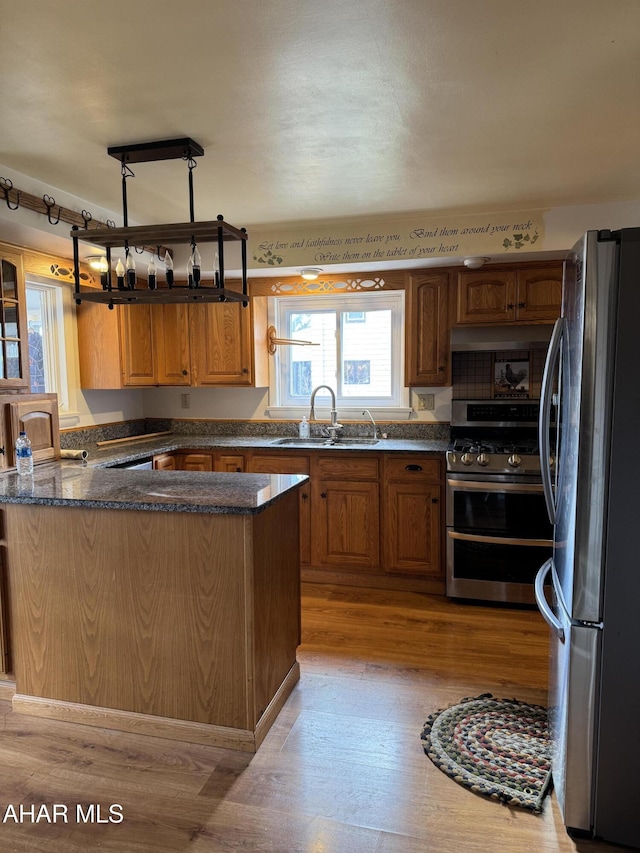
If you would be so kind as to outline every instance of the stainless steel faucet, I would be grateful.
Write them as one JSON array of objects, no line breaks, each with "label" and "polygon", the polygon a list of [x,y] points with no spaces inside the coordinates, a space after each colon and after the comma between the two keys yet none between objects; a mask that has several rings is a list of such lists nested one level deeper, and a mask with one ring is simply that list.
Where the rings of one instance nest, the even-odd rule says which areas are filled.
[{"label": "stainless steel faucet", "polygon": [[331,422],[330,426],[326,427],[330,434],[332,442],[336,440],[337,435],[337,431],[343,429],[343,425],[337,422],[336,398],[333,389],[327,385],[319,385],[314,388],[311,395],[309,421],[315,420],[315,398],[318,391],[323,388],[329,391],[332,405],[330,415],[331,413]]},{"label": "stainless steel faucet", "polygon": [[371,421],[373,428],[373,440],[377,440],[378,436],[376,423],[369,409],[365,409],[362,413],[363,415],[367,415]]}]

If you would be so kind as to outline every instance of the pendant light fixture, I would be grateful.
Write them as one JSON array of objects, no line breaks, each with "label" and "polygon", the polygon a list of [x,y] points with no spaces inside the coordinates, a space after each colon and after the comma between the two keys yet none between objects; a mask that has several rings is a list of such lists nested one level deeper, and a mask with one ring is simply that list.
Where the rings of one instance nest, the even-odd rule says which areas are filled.
[{"label": "pendant light fixture", "polygon": [[[121,162],[124,227],[94,228],[81,230],[75,225],[71,232],[74,251],[75,297],[77,305],[84,301],[103,303],[113,308],[114,304],[159,303],[165,304],[182,303],[239,302],[246,307],[249,300],[247,289],[247,231],[227,224],[221,214],[213,221],[196,223],[194,212],[193,171],[197,164],[194,158],[204,154],[203,148],[189,137],[155,142],[109,147],[107,153]],[[179,158],[185,160],[188,168],[188,182],[190,221],[185,223],[128,227],[127,180],[134,176],[129,164]],[[100,270],[101,290],[80,287],[79,240],[105,248],[105,257]],[[240,241],[242,265],[242,291],[225,288],[224,247],[228,241]],[[175,281],[173,256],[166,245],[190,245],[185,283]],[[150,246],[152,255],[147,268],[146,286],[140,287],[136,275],[135,252],[141,253]],[[203,278],[201,249],[212,259],[213,277],[210,283]],[[111,257],[114,249],[119,250],[116,261]],[[164,274],[159,274],[156,257]],[[113,283],[112,269],[115,273],[115,287]]]}]

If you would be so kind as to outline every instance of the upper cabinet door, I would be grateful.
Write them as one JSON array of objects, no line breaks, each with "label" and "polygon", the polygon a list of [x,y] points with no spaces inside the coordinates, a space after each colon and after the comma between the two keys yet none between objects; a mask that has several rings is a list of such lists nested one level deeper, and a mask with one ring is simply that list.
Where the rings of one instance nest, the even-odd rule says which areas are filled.
[{"label": "upper cabinet door", "polygon": [[145,304],[119,306],[119,315],[121,334],[121,359],[122,381],[123,386],[149,386],[157,383],[152,340],[153,305]]},{"label": "upper cabinet door", "polygon": [[509,322],[515,319],[516,275],[514,271],[499,271],[486,270],[471,272],[460,272],[458,276],[457,297],[457,324],[484,324]]},{"label": "upper cabinet door", "polygon": [[0,256],[0,388],[29,388],[29,368],[28,335],[26,317],[26,297],[21,254],[3,252]]},{"label": "upper cabinet door", "polygon": [[560,316],[562,297],[562,286],[563,270],[561,264],[553,267],[524,270],[517,271],[517,292],[516,315],[518,320],[530,322],[537,321],[554,321]]},{"label": "upper cabinet door", "polygon": [[407,293],[406,354],[405,364],[406,382],[407,386],[437,386],[449,384],[450,369],[449,349],[448,274],[445,272],[426,275],[413,275],[409,277],[409,285]]},{"label": "upper cabinet door", "polygon": [[190,306],[190,341],[192,365],[195,374],[191,383],[197,386],[220,385],[251,385],[253,381],[252,374],[251,311],[250,307],[244,308],[238,303],[210,303]]},{"label": "upper cabinet door", "polygon": [[189,334],[189,306],[181,304],[160,304],[152,307],[154,314],[153,318],[154,350],[157,381],[159,385],[178,385],[189,386],[191,382],[191,372]]}]

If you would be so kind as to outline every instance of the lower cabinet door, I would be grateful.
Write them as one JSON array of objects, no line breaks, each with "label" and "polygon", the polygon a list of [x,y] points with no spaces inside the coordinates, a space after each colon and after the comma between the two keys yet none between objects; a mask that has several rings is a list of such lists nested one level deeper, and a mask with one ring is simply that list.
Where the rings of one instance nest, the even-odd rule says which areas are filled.
[{"label": "lower cabinet door", "polygon": [[229,454],[219,453],[214,456],[213,470],[217,472],[240,473],[245,470],[245,457],[241,454]]},{"label": "lower cabinet door", "polygon": [[441,502],[441,490],[438,484],[419,482],[388,483],[386,489],[384,536],[385,558],[385,568],[386,572],[438,577],[442,576],[440,556]]},{"label": "lower cabinet door", "polygon": [[312,486],[313,491],[312,548],[314,565],[365,571],[380,566],[379,546],[379,483],[331,480],[321,480]]},{"label": "lower cabinet door", "polygon": [[186,453],[177,455],[177,466],[179,470],[194,471],[213,471],[213,457],[211,453]]}]

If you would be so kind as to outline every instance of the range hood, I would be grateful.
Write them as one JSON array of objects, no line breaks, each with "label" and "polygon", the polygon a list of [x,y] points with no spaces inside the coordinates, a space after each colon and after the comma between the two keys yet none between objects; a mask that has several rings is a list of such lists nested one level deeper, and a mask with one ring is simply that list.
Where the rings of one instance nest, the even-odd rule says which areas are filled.
[{"label": "range hood", "polygon": [[462,327],[454,327],[451,332],[451,350],[467,352],[474,351],[490,351],[548,349],[553,325],[521,325],[511,324],[502,326]]}]

